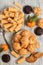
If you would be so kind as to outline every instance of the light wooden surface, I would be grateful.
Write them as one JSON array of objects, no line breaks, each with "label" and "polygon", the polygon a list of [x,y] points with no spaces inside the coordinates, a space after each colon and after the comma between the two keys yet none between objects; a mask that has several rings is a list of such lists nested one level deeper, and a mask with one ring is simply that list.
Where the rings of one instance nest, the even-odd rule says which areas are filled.
[{"label": "light wooden surface", "polygon": [[[15,1],[19,2],[22,6],[27,5],[35,6],[39,6],[41,7],[42,11],[42,13],[41,17],[43,17],[43,0],[4,0],[0,0],[0,11],[2,11],[2,9],[8,6],[13,6],[12,2],[13,3]],[[11,57],[11,59],[9,63],[6,63],[2,62],[1,58],[4,53],[7,53],[9,54],[8,52],[5,52],[1,53],[0,54],[0,65],[17,65],[19,64],[16,64],[16,61],[17,59],[11,55],[10,55]],[[39,59],[34,63],[30,63],[26,62],[26,61],[19,65],[22,65],[43,65],[43,57]],[[36,50],[39,51],[43,52],[43,35],[38,37],[37,35],[37,38],[40,43],[40,49]],[[12,35],[12,33],[6,33],[6,37],[8,41],[9,43],[10,41],[10,39]],[[0,34],[0,44],[5,43],[5,42],[3,38],[1,32]],[[33,29],[29,29],[29,28],[25,26],[22,28],[27,29],[33,32],[34,31],[34,27]],[[40,1],[40,5],[39,4],[39,2],[37,1]]]}]

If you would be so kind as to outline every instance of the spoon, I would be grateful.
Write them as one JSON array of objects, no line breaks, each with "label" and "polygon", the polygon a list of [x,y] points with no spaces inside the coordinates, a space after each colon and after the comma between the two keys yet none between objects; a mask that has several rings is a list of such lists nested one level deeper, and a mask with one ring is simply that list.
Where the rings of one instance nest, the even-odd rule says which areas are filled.
[{"label": "spoon", "polygon": [[[16,55],[14,54],[18,55],[16,57],[20,56],[17,54],[16,53],[13,49],[12,48],[12,47],[8,42],[5,37],[5,33],[6,33],[4,29],[0,26],[1,31],[3,35],[3,37],[9,49],[11,54],[14,56]],[[15,32],[16,35],[17,32],[19,31]]]}]

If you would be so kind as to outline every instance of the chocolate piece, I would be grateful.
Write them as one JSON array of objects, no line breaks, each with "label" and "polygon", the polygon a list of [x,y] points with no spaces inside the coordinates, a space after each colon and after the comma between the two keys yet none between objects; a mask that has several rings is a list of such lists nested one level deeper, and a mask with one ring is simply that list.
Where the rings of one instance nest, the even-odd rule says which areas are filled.
[{"label": "chocolate piece", "polygon": [[8,54],[4,54],[2,57],[2,61],[6,63],[10,61],[10,56]]},{"label": "chocolate piece", "polygon": [[34,31],[35,34],[38,35],[38,36],[43,34],[43,29],[39,27],[37,27]]},{"label": "chocolate piece", "polygon": [[27,5],[28,6],[24,6],[23,10],[25,14],[31,14],[29,13],[33,12],[33,10],[31,6]]}]

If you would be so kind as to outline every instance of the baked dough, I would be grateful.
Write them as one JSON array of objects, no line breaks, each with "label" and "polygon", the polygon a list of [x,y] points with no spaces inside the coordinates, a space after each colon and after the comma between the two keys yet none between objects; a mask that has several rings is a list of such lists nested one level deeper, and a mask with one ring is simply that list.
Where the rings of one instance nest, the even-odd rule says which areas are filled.
[{"label": "baked dough", "polygon": [[15,31],[16,32],[21,29],[24,23],[24,13],[21,11],[17,9],[19,8],[13,7],[9,7],[7,8],[6,8],[2,11],[0,15],[1,23],[1,24],[5,31],[14,32]]},{"label": "baked dough", "polygon": [[38,19],[38,24],[37,22],[38,27],[39,27],[43,28],[43,18],[39,18],[41,19]]},{"label": "baked dough", "polygon": [[15,42],[19,42],[21,38],[21,35],[20,34],[16,34],[16,36],[15,34],[13,39]]},{"label": "baked dough", "polygon": [[12,44],[14,50],[18,50],[21,49],[20,43],[15,42],[15,43]]},{"label": "baked dough", "polygon": [[22,37],[21,40],[21,46],[25,48],[28,46],[29,42],[28,38],[25,36],[26,37]]},{"label": "baked dough", "polygon": [[28,52],[27,49],[22,48],[22,49],[19,50],[19,54],[21,55],[25,55],[29,53]]},{"label": "baked dough", "polygon": [[40,48],[40,45],[38,41],[37,40],[36,36],[28,30],[21,30],[21,31],[15,34],[12,41],[13,41],[12,44],[13,49],[15,49],[19,54],[23,56],[23,55],[27,55],[29,52],[32,53],[38,48]]}]

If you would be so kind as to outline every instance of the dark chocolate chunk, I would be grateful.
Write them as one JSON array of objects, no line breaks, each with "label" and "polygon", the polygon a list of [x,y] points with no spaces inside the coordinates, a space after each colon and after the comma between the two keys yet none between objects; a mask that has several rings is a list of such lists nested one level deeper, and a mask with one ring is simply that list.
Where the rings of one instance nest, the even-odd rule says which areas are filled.
[{"label": "dark chocolate chunk", "polygon": [[37,36],[38,34],[38,36],[43,34],[43,29],[39,27],[37,27],[37,29],[36,27],[34,31]]},{"label": "dark chocolate chunk", "polygon": [[10,56],[8,54],[4,54],[2,57],[2,61],[6,63],[10,61]]},{"label": "dark chocolate chunk", "polygon": [[29,13],[33,12],[33,10],[31,6],[27,5],[28,6],[24,6],[23,10],[25,14],[31,14]]}]

